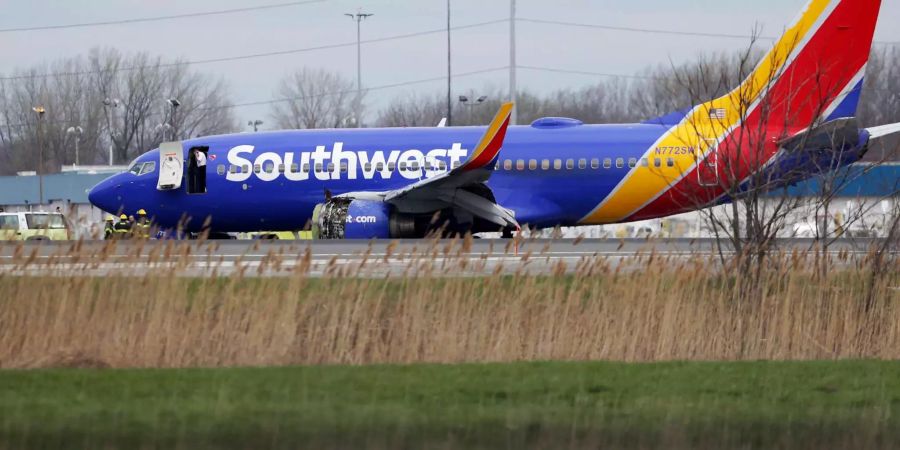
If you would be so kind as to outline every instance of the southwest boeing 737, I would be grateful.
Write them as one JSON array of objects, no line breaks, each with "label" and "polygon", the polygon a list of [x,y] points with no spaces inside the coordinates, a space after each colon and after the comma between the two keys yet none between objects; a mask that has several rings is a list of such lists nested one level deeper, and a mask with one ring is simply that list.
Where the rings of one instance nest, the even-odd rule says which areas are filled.
[{"label": "southwest boeing 737", "polygon": [[[740,85],[726,95],[668,115],[637,124],[588,125],[571,118],[543,118],[527,126],[509,126],[512,104],[504,104],[488,127],[458,127],[296,130],[224,135],[165,143],[137,158],[127,171],[108,178],[90,190],[90,202],[108,212],[132,214],[143,208],[161,228],[217,234],[240,231],[313,229],[319,238],[388,238],[421,237],[438,230],[457,232],[511,231],[526,225],[534,228],[614,223],[661,217],[730,201],[762,178],[786,184],[857,161],[866,151],[871,140],[900,131],[900,124],[859,129],[855,117],[881,0],[812,0]],[[200,151],[208,162],[200,167],[192,159]]]}]

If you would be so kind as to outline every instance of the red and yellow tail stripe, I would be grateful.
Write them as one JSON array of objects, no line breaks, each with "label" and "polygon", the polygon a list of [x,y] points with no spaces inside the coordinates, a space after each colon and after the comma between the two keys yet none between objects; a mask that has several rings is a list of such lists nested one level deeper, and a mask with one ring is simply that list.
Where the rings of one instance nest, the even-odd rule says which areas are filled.
[{"label": "red and yellow tail stripe", "polygon": [[[812,84],[821,80],[821,75],[830,73],[841,90],[867,60],[875,20],[859,20],[858,16],[869,17],[874,7],[876,17],[880,0],[812,0],[794,24],[789,28],[741,85],[723,97],[699,105],[692,109],[679,124],[669,129],[643,155],[650,160],[660,158],[663,162],[660,168],[652,164],[635,167],[598,206],[582,219],[581,223],[606,223],[627,220],[677,185],[696,184],[696,180],[685,179],[687,175],[695,172],[697,165],[718,142],[720,156],[737,129],[748,126],[751,120],[772,120],[783,126],[788,121],[796,122],[799,128],[810,126],[805,113],[812,108],[807,104],[810,98],[799,91],[815,94]],[[810,42],[836,39],[847,24],[835,22],[835,16],[858,25],[853,34],[863,36],[855,42],[860,48],[850,51],[838,48],[832,58],[848,67],[828,67],[831,61],[818,55],[805,54],[807,47],[818,48],[822,42]],[[768,102],[765,108],[769,117],[760,119],[759,105],[764,99]],[[762,158],[749,169],[758,169],[768,158]],[[690,149],[690,151],[668,152],[671,148]],[[818,56],[818,62],[800,61]],[[839,6],[845,10],[839,15],[834,12]],[[669,159],[675,160],[670,166]]]},{"label": "red and yellow tail stripe", "polygon": [[503,143],[510,120],[510,117],[513,106],[512,101],[501,105],[499,110],[493,119],[478,145],[468,159],[457,170],[468,171],[486,167],[491,167],[496,160]]},{"label": "red and yellow tail stripe", "polygon": [[[834,111],[833,105],[847,99],[848,86],[855,86],[862,78],[867,64],[881,0],[844,0],[837,3],[802,49],[766,91],[764,106],[756,107],[722,141],[717,150],[719,163],[717,169],[721,184],[710,186],[698,186],[698,168],[689,171],[683,179],[631,215],[627,220],[636,220],[689,210],[712,203],[754,173],[771,164],[778,153],[780,137],[791,136],[824,120]],[[841,113],[852,116],[856,107],[855,103]]]}]

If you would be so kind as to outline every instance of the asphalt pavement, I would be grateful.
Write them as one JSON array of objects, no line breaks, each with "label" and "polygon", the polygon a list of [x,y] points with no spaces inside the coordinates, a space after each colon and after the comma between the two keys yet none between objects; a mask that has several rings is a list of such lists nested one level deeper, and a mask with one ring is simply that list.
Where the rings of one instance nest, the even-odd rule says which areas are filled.
[{"label": "asphalt pavement", "polygon": [[[651,258],[674,263],[692,261],[715,262],[722,254],[729,255],[728,242],[711,239],[534,239],[509,240],[492,239],[424,239],[420,240],[344,241],[140,241],[14,242],[0,243],[0,275],[101,276],[113,275],[140,276],[156,271],[186,276],[225,276],[237,274],[248,276],[289,276],[299,273],[315,276],[470,276],[494,273],[556,274],[639,266]],[[837,261],[849,263],[866,254],[877,241],[865,239],[841,240],[830,243],[828,254]],[[779,250],[803,253],[816,247],[816,242],[809,239],[787,239],[776,242]]]}]

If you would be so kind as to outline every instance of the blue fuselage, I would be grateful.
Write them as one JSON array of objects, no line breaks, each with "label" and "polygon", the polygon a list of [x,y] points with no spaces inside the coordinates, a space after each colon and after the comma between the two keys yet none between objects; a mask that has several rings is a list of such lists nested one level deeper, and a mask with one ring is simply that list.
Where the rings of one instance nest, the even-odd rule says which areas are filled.
[{"label": "blue fuselage", "polygon": [[[175,227],[183,217],[188,217],[187,230],[198,230],[208,217],[211,229],[218,231],[293,230],[307,226],[315,205],[324,202],[327,191],[333,194],[397,189],[446,170],[465,159],[485,132],[485,127],[454,127],[448,128],[338,129],[247,133],[206,137],[182,142],[186,161],[188,149],[197,146],[208,147],[206,194],[188,194],[185,186],[171,190],[157,190],[158,171],[142,174],[123,172],[103,181],[90,192],[91,202],[109,212],[131,214],[144,208],[161,227]],[[653,154],[654,143],[669,129],[666,125],[638,124],[604,125],[563,125],[546,127],[510,126],[496,168],[487,183],[498,204],[513,211],[519,223],[533,227],[568,226],[591,223],[583,219],[612,193],[633,168],[627,162]],[[138,157],[133,164],[159,161],[159,150],[152,150]],[[660,217],[682,211],[672,210],[655,214]]]}]

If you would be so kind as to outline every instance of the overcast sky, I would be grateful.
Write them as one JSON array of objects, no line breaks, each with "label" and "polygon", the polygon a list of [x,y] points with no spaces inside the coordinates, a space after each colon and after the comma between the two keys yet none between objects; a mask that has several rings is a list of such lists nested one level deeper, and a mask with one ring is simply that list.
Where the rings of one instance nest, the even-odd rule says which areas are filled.
[{"label": "overcast sky", "polygon": [[[1,71],[5,72],[62,57],[84,53],[94,46],[110,46],[126,52],[144,51],[169,57],[196,60],[353,42],[356,38],[355,24],[342,14],[361,10],[375,15],[362,24],[363,40],[444,28],[446,24],[446,0],[326,0],[318,3],[225,15],[98,27],[0,33]],[[807,0],[553,0],[517,0],[518,17],[638,28],[748,34],[758,26],[764,35],[778,35],[796,16]],[[631,75],[649,65],[688,62],[702,53],[744,49],[750,40],[615,31],[522,22],[517,24],[518,65]],[[4,0],[0,29],[161,16],[282,3],[289,0],[102,0],[80,1]],[[247,60],[195,65],[195,70],[222,75],[228,82],[235,103],[273,99],[275,83],[289,71],[305,66],[332,69],[356,80],[356,48],[347,47]],[[446,76],[446,34],[440,33],[363,45],[363,84],[372,87]],[[505,22],[453,31],[453,73],[461,73],[508,66],[509,24]],[[452,0],[452,24],[456,26],[509,18],[509,0]],[[518,72],[519,86],[539,93],[562,88],[576,88],[598,81],[598,76],[553,73],[520,68]],[[884,1],[875,40],[900,43],[900,2]],[[506,86],[509,72],[503,70],[477,75],[454,78],[454,92]],[[376,108],[391,97],[406,92],[438,92],[446,89],[445,80],[371,91],[369,99]],[[267,106],[248,106],[234,109],[241,122],[258,118],[270,123]]]}]

